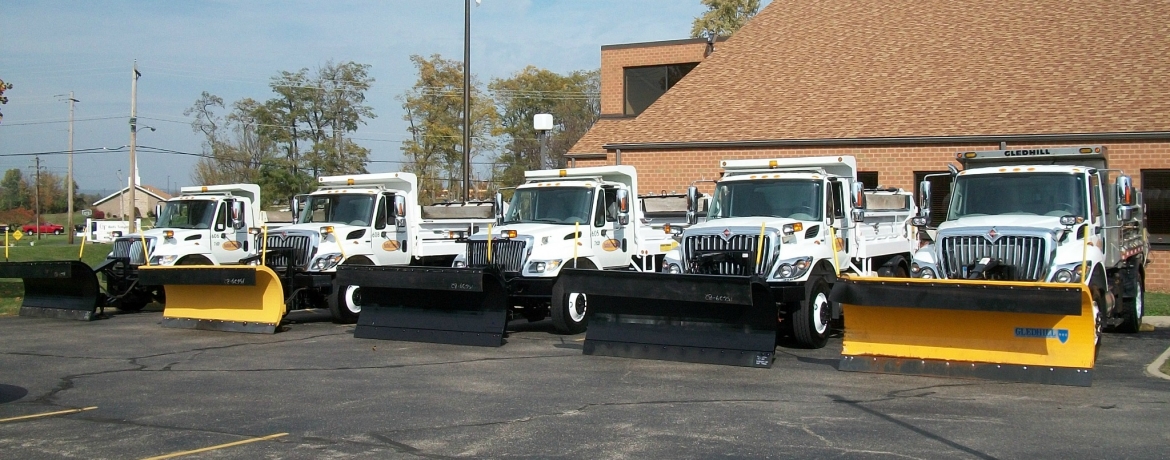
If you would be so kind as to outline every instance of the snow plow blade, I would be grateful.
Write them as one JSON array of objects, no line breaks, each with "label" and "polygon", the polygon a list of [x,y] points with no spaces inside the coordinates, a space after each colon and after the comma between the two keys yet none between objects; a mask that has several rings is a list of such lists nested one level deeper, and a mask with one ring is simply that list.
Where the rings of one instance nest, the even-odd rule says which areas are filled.
[{"label": "snow plow blade", "polygon": [[844,278],[832,289],[831,300],[841,303],[846,327],[839,370],[952,377],[1080,386],[1090,386],[1095,357],[1096,329],[1090,292],[1084,285],[1026,282],[868,278]]},{"label": "snow plow blade", "polygon": [[164,289],[166,301],[161,324],[165,327],[205,330],[273,334],[286,312],[286,307],[281,283],[276,273],[267,266],[201,266],[139,267],[139,282],[145,285],[161,285]]},{"label": "snow plow blade", "polygon": [[496,268],[437,268],[382,266],[338,266],[337,286],[354,285],[361,287],[362,308],[354,332],[356,338],[408,341],[497,347],[502,345],[508,314],[507,294],[502,274]]},{"label": "snow plow blade", "polygon": [[94,319],[98,306],[102,299],[96,272],[85,263],[78,261],[37,261],[33,262],[0,262],[0,278],[21,278],[24,286],[24,295],[19,312],[19,316],[63,318],[88,321]]},{"label": "snow plow blade", "polygon": [[669,274],[638,272],[566,269],[559,275],[566,291],[584,293],[591,311],[584,344],[584,354],[753,367],[770,368],[773,362],[777,331],[777,308],[768,286],[758,278],[726,276]]}]

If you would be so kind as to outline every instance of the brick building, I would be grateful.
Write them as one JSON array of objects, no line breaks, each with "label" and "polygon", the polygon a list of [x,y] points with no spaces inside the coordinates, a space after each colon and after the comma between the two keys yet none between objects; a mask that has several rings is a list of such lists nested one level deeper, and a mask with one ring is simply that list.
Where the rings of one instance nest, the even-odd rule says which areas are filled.
[{"label": "brick building", "polygon": [[718,178],[721,159],[855,154],[866,184],[913,189],[922,175],[944,171],[958,151],[1102,144],[1108,147],[1110,168],[1124,169],[1143,192],[1154,251],[1146,288],[1170,292],[1170,66],[1169,1],[1121,2],[1098,0],[979,1],[901,0],[874,3],[851,0],[828,3],[775,0],[725,43],[688,40],[608,46],[602,47],[601,119],[566,155],[574,166],[626,163],[638,168],[643,190],[681,191],[694,180]]}]

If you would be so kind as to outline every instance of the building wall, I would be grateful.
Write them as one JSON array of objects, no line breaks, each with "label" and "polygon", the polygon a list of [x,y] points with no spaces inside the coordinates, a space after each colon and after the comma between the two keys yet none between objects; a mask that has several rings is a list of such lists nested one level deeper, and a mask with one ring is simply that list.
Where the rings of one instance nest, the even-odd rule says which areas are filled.
[{"label": "building wall", "polygon": [[[956,144],[786,148],[622,151],[621,164],[636,166],[639,174],[640,192],[681,192],[696,179],[717,179],[720,174],[719,161],[727,159],[776,158],[808,156],[852,155],[857,158],[859,171],[878,171],[880,186],[914,190],[914,171],[945,171],[947,163],[956,164],[954,154],[962,151],[999,149],[999,144]],[[1133,178],[1136,186],[1140,188],[1141,169],[1165,169],[1170,163],[1170,142],[1107,142],[1109,168],[1121,169]],[[1151,253],[1147,276],[1147,290],[1170,293],[1170,250],[1158,250]],[[581,160],[576,163],[579,167],[615,164],[616,152],[610,150],[606,160]],[[1074,146],[1079,144],[1010,143],[1007,148],[1020,148]],[[712,192],[711,184],[700,184],[700,190]]]},{"label": "building wall", "polygon": [[[129,214],[130,204],[128,193],[123,193],[121,196],[102,203],[94,208],[102,211],[106,216],[113,217],[122,218],[124,214]],[[142,191],[135,192],[135,200],[140,216],[145,217],[154,210],[155,206],[160,200]]]},{"label": "building wall", "polygon": [[600,82],[601,106],[600,111],[601,115],[624,115],[624,87],[623,68],[632,67],[702,62],[707,45],[705,39],[693,39],[641,44],[603,46],[601,53],[601,67]]}]

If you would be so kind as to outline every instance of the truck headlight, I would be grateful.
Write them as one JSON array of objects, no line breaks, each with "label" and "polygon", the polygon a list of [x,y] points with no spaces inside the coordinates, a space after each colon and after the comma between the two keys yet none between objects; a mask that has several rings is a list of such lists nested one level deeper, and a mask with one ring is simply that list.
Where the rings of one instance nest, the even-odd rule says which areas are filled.
[{"label": "truck headlight", "polygon": [[327,254],[317,257],[309,267],[313,270],[328,270],[334,268],[341,262],[343,258],[341,254]]},{"label": "truck headlight", "polygon": [[165,265],[163,266],[173,265],[177,259],[178,255],[165,255],[161,256],[155,256],[151,258],[151,264],[154,265]]},{"label": "truck headlight", "polygon": [[936,275],[935,271],[931,268],[927,267],[922,267],[918,270],[917,274],[919,278],[928,279],[935,279]]},{"label": "truck headlight", "polygon": [[798,278],[804,275],[811,267],[812,257],[800,257],[800,258],[781,261],[772,277],[780,279],[789,279]]},{"label": "truck headlight", "polygon": [[665,268],[667,273],[674,274],[682,274],[682,269],[678,264],[670,263]]},{"label": "truck headlight", "polygon": [[1071,266],[1066,266],[1055,271],[1051,279],[1051,282],[1058,283],[1080,283],[1081,264],[1078,263]]},{"label": "truck headlight", "polygon": [[455,260],[453,264],[454,269],[455,268],[465,268],[466,266],[466,262],[462,260]]},{"label": "truck headlight", "polygon": [[528,264],[528,271],[532,273],[542,273],[555,271],[560,265],[562,261],[561,259],[553,259],[555,260],[541,261],[534,261]]}]

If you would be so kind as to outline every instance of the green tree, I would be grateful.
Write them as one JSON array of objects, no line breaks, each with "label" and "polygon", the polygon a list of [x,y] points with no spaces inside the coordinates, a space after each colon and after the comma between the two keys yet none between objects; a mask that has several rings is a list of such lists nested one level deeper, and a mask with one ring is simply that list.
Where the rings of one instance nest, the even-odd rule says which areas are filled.
[{"label": "green tree", "polygon": [[[13,85],[11,83],[7,83],[0,79],[0,105],[4,105],[8,102],[8,98],[3,95],[5,91],[13,88]],[[3,113],[0,113],[0,122],[3,118]]]},{"label": "green tree", "polygon": [[2,179],[0,179],[0,210],[8,210],[18,208],[29,208],[29,194],[20,169],[13,168],[6,171]]},{"label": "green tree", "polygon": [[707,11],[694,19],[691,33],[691,37],[729,36],[738,30],[759,12],[760,0],[700,0],[703,6],[707,7]]},{"label": "green tree", "polygon": [[[511,185],[522,183],[524,170],[556,168],[565,167],[564,153],[598,120],[600,111],[599,88],[599,71],[576,71],[565,75],[529,66],[506,79],[494,79],[489,86],[493,94],[500,120],[497,134],[505,138],[503,150],[497,158],[496,183]],[[533,125],[534,114],[547,113],[553,115],[555,127],[547,135],[543,155],[540,138]]]},{"label": "green tree", "polygon": [[[403,142],[402,150],[407,162],[404,169],[419,176],[420,197],[425,202],[462,198],[463,138],[462,130],[463,108],[463,67],[460,61],[446,60],[437,54],[427,58],[416,55],[410,57],[418,72],[418,79],[412,88],[399,97],[405,111],[404,120],[408,122],[409,139]],[[480,85],[473,76],[472,81],[471,133],[472,143],[470,154],[472,161],[483,153],[494,149],[495,144],[491,136],[497,125],[497,115],[491,99],[479,89]]]}]

